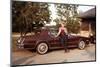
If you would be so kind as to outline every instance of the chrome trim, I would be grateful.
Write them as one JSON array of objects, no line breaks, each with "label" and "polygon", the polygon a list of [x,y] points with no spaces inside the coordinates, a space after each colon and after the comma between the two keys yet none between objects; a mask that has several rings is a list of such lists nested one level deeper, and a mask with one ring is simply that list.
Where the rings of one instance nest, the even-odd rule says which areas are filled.
[{"label": "chrome trim", "polygon": [[24,37],[22,40],[21,42],[21,38],[16,42],[18,42],[17,46],[18,44],[18,48],[24,48],[24,45],[23,43],[25,39]]}]

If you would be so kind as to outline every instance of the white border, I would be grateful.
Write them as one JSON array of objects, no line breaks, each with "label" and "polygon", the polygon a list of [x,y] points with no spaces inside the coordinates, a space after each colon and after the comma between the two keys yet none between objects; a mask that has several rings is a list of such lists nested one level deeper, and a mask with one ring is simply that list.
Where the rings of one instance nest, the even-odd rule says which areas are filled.
[{"label": "white border", "polygon": [[[5,67],[9,67],[10,65],[10,0],[0,0],[0,66]],[[56,67],[58,67],[56,66],[61,67],[67,67],[65,66],[73,67],[77,66],[78,67],[90,66],[91,67],[98,67],[98,66],[100,63],[100,29],[99,31],[100,25],[100,17],[99,19],[100,15],[100,7],[99,8],[98,6],[100,6],[99,3],[100,4],[99,0],[93,0],[95,1],[91,0],[34,0],[32,1],[37,1],[42,2],[40,1],[45,2],[51,2],[64,3],[83,4],[93,5],[97,5],[97,20],[96,24],[97,22],[97,48],[96,46],[97,50],[97,62],[93,62],[79,63],[74,63],[64,64],[60,64],[46,65],[40,65],[36,67],[41,67],[39,66],[44,67],[53,67],[51,66]],[[26,66],[29,67],[31,66]]]},{"label": "white border", "polygon": [[91,0],[93,1],[89,0],[14,0],[17,1],[29,1],[42,2],[49,2],[58,3],[62,3],[75,4],[85,4],[92,5],[96,5],[96,0]]}]

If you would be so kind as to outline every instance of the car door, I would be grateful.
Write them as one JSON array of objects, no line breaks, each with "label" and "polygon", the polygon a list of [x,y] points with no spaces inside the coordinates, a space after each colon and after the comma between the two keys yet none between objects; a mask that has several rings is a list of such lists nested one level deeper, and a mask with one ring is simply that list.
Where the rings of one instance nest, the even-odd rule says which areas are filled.
[{"label": "car door", "polygon": [[78,37],[73,35],[68,35],[68,45],[73,45],[77,43],[78,41]]},{"label": "car door", "polygon": [[61,45],[60,44],[59,37],[55,37],[52,33],[49,33],[49,38],[50,36],[49,42],[51,47],[60,47]]}]

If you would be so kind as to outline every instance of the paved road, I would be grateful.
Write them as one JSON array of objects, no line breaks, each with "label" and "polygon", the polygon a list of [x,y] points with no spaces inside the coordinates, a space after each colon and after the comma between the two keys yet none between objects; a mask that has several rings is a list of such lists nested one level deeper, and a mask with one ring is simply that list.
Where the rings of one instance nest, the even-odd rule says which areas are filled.
[{"label": "paved road", "polygon": [[32,51],[24,50],[18,50],[13,52],[12,54],[12,58],[13,64],[21,65],[28,64],[26,65],[31,64],[40,64],[51,63],[55,63],[70,62],[85,61],[94,61],[95,59],[95,45],[93,44],[89,44],[91,45],[87,47],[83,50],[80,50],[76,48],[72,49],[71,48],[69,53],[65,53],[64,50],[55,50],[51,51],[46,54],[42,55],[40,55],[33,51],[32,53]]}]

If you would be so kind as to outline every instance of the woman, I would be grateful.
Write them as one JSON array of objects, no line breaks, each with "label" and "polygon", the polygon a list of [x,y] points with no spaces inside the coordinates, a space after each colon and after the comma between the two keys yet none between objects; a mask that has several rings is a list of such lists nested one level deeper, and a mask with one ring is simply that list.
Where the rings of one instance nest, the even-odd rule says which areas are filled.
[{"label": "woman", "polygon": [[68,38],[67,33],[68,35],[67,29],[65,27],[63,22],[59,24],[62,26],[59,27],[59,31],[56,36],[56,37],[60,36],[61,45],[64,47],[66,53],[67,52],[68,52],[67,46],[67,42],[66,42]]}]

